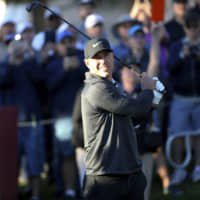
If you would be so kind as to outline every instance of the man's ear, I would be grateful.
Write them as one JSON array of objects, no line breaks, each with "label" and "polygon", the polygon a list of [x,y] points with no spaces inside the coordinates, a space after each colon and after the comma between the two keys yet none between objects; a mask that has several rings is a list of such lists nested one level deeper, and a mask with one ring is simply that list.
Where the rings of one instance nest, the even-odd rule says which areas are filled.
[{"label": "man's ear", "polygon": [[88,59],[84,59],[84,62],[87,67],[88,67],[89,64],[89,60]]},{"label": "man's ear", "polygon": [[84,62],[86,66],[90,69],[90,66],[89,61],[90,63],[89,59],[84,59]]}]

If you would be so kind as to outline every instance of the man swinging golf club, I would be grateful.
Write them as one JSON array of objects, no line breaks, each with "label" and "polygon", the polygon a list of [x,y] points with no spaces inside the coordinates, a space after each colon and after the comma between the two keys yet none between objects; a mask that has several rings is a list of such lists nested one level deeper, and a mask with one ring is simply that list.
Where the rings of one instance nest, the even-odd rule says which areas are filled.
[{"label": "man swinging golf club", "polygon": [[114,68],[114,61],[113,52],[107,40],[98,38],[90,40],[87,44],[84,51],[85,59],[85,63],[89,70],[86,75],[85,85],[82,92],[82,113],[84,134],[84,138],[86,153],[86,157],[85,161],[86,167],[86,176],[84,190],[84,197],[88,200],[122,200],[130,199],[139,200],[144,199],[144,191],[146,184],[146,179],[141,169],[142,164],[138,156],[136,136],[131,120],[131,116],[140,117],[148,113],[151,108],[154,95],[153,96],[153,91],[155,88],[155,81],[144,73],[141,76],[141,86],[143,91],[140,97],[135,100],[122,95],[113,82],[112,75]]}]

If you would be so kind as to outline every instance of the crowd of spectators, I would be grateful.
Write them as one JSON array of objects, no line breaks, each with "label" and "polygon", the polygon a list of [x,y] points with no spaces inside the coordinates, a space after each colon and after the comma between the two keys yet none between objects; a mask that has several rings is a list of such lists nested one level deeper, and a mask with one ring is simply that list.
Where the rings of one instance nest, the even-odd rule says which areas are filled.
[{"label": "crowd of spectators", "polygon": [[[28,22],[17,24],[13,18],[5,18],[0,25],[0,107],[12,105],[16,106],[18,111],[17,122],[28,122],[17,128],[18,138],[18,150],[19,170],[21,158],[25,158],[26,163],[27,183],[25,190],[31,200],[40,200],[40,192],[41,174],[44,170],[44,165],[48,166],[47,175],[48,180],[55,186],[55,199],[63,195],[66,200],[81,198],[85,170],[84,161],[84,145],[81,113],[80,94],[84,81],[84,76],[87,69],[84,63],[83,49],[88,40],[67,24],[63,24],[57,17],[48,11],[44,12],[45,29],[41,32],[37,33],[32,23]],[[154,162],[162,184],[163,194],[181,195],[185,193],[178,186],[189,177],[185,167],[177,167],[172,170],[172,174],[169,173],[169,167],[165,153],[165,146],[168,136],[185,132],[189,134],[193,133],[191,146],[193,151],[193,164],[194,168],[191,174],[192,182],[200,182],[200,125],[199,121],[200,113],[200,0],[196,1],[195,7],[189,8],[187,0],[173,0],[173,8],[174,16],[170,21],[159,24],[153,24],[149,13],[143,10],[142,17],[130,17],[129,13],[120,15],[113,24],[112,29],[106,30],[105,21],[102,15],[96,12],[96,3],[92,0],[81,0],[77,7],[79,12],[80,22],[77,27],[91,38],[100,37],[109,39],[107,32],[111,31],[116,39],[117,43],[112,45],[115,54],[122,62],[115,61],[115,68],[114,77],[124,94],[136,99],[140,92],[140,87],[138,78],[134,71],[140,72],[146,72],[152,77],[157,76],[165,85],[167,91],[158,107],[153,107],[148,119],[134,119],[133,125],[135,126],[137,134],[139,151],[143,162],[143,169],[147,179],[147,187],[145,193],[145,200],[150,199],[153,169]],[[174,161],[181,164],[185,151],[183,137],[179,137],[173,143],[172,148]],[[51,8],[58,15],[63,15],[58,8]],[[33,126],[29,122],[35,122]]]}]

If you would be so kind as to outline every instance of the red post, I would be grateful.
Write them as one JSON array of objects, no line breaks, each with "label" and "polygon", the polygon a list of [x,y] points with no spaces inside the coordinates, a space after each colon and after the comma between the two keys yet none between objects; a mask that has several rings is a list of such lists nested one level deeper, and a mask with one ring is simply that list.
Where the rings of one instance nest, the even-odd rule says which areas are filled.
[{"label": "red post", "polygon": [[0,109],[0,200],[17,200],[18,193],[17,178],[17,125],[17,112],[16,107],[6,106],[1,108]]},{"label": "red post", "polygon": [[164,21],[165,9],[165,0],[154,0],[150,1],[152,2],[152,21],[155,22],[160,22]]}]

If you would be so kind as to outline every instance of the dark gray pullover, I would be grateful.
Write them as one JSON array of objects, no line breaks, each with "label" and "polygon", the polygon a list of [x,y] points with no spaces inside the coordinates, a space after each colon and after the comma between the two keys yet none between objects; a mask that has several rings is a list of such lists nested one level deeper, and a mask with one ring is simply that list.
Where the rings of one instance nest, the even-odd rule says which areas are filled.
[{"label": "dark gray pullover", "polygon": [[122,95],[118,88],[116,88],[112,82],[87,72],[86,75],[85,85],[82,94],[82,112],[84,136],[84,140],[86,152],[86,156],[85,160],[86,166],[86,174],[91,175],[118,174],[129,174],[138,171],[141,167],[141,162],[138,155],[136,136],[134,128],[131,120],[131,116],[136,117],[134,118],[140,117],[146,114],[150,111],[152,105],[153,93],[151,90],[144,90],[139,98],[136,100]]}]

